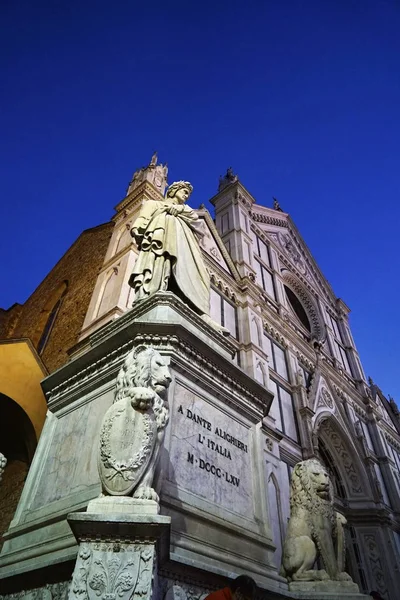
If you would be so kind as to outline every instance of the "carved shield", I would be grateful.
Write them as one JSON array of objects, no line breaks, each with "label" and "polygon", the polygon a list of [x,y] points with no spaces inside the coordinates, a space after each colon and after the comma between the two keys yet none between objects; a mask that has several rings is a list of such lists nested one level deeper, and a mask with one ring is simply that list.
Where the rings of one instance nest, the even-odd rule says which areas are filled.
[{"label": "carved shield", "polygon": [[130,399],[126,398],[114,403],[107,411],[102,424],[100,436],[100,448],[98,466],[103,489],[111,495],[129,495],[136,487],[149,465],[156,441],[157,429],[153,410],[143,412],[132,408]]}]

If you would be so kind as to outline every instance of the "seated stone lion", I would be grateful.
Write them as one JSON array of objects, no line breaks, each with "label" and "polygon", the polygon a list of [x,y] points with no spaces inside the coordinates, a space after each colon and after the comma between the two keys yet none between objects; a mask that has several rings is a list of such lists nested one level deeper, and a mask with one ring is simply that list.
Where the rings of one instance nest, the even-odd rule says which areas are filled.
[{"label": "seated stone lion", "polygon": [[[281,574],[290,581],[319,581],[324,580],[351,581],[351,577],[343,571],[345,550],[343,526],[346,522],[344,516],[334,511],[333,506],[333,488],[327,471],[317,459],[309,459],[296,464],[292,475],[290,503],[291,513],[283,549]],[[325,569],[318,570],[312,569],[318,557],[322,559]]]},{"label": "seated stone lion", "polygon": [[158,497],[152,485],[169,415],[167,392],[171,379],[168,367],[159,352],[150,347],[138,346],[128,354],[117,376],[115,400],[105,414],[100,433],[100,448],[98,463],[103,495],[132,496],[137,499],[158,501]]}]

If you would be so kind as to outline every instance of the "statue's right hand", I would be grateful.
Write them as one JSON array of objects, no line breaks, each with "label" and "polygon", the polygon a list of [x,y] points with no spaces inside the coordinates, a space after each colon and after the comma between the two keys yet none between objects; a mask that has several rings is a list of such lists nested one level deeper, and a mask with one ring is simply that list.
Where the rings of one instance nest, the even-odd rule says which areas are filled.
[{"label": "statue's right hand", "polygon": [[184,211],[184,206],[178,205],[172,205],[172,206],[168,208],[168,213],[173,216],[176,216]]}]

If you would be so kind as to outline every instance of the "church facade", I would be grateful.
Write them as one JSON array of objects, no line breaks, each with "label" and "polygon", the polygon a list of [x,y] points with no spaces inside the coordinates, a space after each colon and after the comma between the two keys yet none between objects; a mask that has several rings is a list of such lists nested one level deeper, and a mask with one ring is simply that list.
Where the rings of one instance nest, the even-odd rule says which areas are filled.
[{"label": "church facade", "polygon": [[[169,395],[171,415],[167,430],[158,491],[162,513],[171,517],[168,562],[159,561],[157,596],[199,599],[226,579],[246,571],[274,598],[291,597],[280,571],[283,544],[289,515],[290,478],[295,464],[315,456],[326,466],[334,486],[335,507],[346,519],[346,569],[364,594],[376,589],[386,600],[395,600],[400,576],[400,417],[396,406],[365,374],[349,326],[349,307],[334,294],[290,217],[275,200],[273,208],[259,205],[230,169],[219,183],[218,193],[210,200],[215,212],[214,219],[203,205],[196,211],[206,230],[200,245],[211,283],[210,317],[230,333],[224,342],[212,333],[206,333],[197,317],[187,316],[190,322],[182,336],[169,327],[168,320],[184,314],[170,295],[159,310],[149,305],[149,316],[132,307],[135,292],[128,282],[139,252],[130,232],[142,206],[149,200],[162,200],[167,184],[167,168],[154,157],[149,165],[137,171],[111,222],[84,233],[24,305],[0,313],[0,355],[5,374],[0,384],[1,432],[0,450],[8,461],[0,485],[4,532],[0,563],[0,592],[5,597],[67,597],[78,546],[66,519],[68,514],[84,509],[100,490],[95,452],[101,420],[112,399],[117,373],[133,339],[158,345],[161,350],[178,346],[172,362],[174,376]],[[8,365],[24,365],[18,378]],[[20,386],[29,384],[28,397]]]}]

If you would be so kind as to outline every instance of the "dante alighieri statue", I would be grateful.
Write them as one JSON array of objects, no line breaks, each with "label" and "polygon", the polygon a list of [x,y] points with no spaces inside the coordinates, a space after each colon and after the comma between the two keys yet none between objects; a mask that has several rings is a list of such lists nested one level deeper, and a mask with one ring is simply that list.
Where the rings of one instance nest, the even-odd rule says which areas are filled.
[{"label": "dante alighieri statue", "polygon": [[132,226],[131,233],[138,245],[139,255],[129,281],[130,286],[135,290],[135,302],[160,291],[172,291],[178,295],[210,325],[225,335],[230,335],[228,330],[212,320],[209,314],[210,306],[210,279],[204,263],[199,243],[204,234],[203,224],[195,211],[185,204],[193,189],[189,182],[179,181],[170,185],[163,201],[147,200],[144,204],[139,216]]}]

